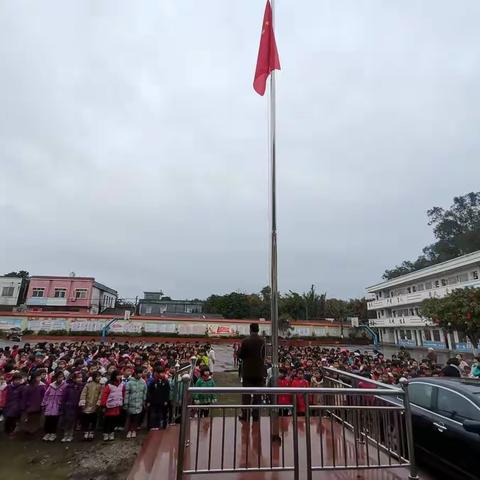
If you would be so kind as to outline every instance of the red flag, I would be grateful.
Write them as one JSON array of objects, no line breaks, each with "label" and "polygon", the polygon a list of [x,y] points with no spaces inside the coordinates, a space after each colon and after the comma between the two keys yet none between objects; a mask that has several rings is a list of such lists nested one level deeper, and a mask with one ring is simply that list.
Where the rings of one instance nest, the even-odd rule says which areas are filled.
[{"label": "red flag", "polygon": [[280,64],[272,22],[272,10],[270,0],[267,0],[263,23],[256,69],[253,85],[255,90],[258,94],[263,96],[265,92],[267,78],[273,70],[280,70]]}]

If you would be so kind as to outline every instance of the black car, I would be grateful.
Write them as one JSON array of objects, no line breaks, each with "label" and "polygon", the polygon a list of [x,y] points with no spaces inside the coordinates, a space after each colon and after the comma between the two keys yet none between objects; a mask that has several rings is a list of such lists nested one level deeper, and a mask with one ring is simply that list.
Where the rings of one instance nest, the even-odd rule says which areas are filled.
[{"label": "black car", "polygon": [[416,454],[420,459],[451,473],[445,474],[441,478],[480,479],[480,380],[443,377],[411,379],[408,389],[412,412],[413,430]]}]

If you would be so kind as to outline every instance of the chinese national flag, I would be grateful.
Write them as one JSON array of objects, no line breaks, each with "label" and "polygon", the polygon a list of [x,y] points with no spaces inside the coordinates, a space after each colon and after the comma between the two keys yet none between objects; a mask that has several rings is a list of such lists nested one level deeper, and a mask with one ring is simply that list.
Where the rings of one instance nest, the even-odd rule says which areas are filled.
[{"label": "chinese national flag", "polygon": [[272,22],[272,10],[270,0],[267,0],[263,23],[259,50],[253,86],[255,91],[260,95],[264,95],[266,88],[266,82],[268,77],[273,70],[280,70],[280,64]]}]

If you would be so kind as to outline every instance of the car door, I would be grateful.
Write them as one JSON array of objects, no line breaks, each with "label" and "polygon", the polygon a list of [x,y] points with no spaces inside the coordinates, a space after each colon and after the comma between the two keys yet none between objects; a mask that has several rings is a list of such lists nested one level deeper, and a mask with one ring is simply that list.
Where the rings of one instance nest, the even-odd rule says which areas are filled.
[{"label": "car door", "polygon": [[480,467],[480,435],[466,431],[462,425],[465,420],[480,421],[480,409],[466,397],[460,393],[442,386],[437,386],[434,405],[434,413],[436,418],[434,424],[434,434],[431,440],[438,452],[440,460],[453,469],[459,471],[463,478],[477,478]]},{"label": "car door", "polygon": [[434,429],[434,422],[431,411],[433,409],[434,391],[434,386],[430,384],[421,382],[411,382],[408,389],[412,413],[412,426],[415,446],[421,455],[422,453],[433,454],[432,449],[431,437]]}]

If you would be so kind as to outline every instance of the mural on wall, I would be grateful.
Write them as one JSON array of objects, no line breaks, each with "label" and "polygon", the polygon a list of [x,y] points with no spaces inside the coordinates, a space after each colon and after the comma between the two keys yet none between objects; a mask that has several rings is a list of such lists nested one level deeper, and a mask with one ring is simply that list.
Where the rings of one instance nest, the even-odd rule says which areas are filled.
[{"label": "mural on wall", "polygon": [[9,330],[15,328],[22,328],[22,319],[9,317],[2,317],[4,318],[0,318],[0,330]]},{"label": "mural on wall", "polygon": [[177,323],[151,322],[145,322],[143,325],[145,332],[150,333],[176,333],[177,329]]},{"label": "mural on wall", "polygon": [[38,331],[42,330],[44,331],[67,330],[67,322],[65,319],[53,318],[46,318],[44,319],[28,319],[28,329],[34,331]]},{"label": "mural on wall", "polygon": [[105,326],[105,321],[88,320],[84,319],[80,319],[76,320],[70,320],[70,331],[79,332],[79,331],[92,332],[99,332]]}]

